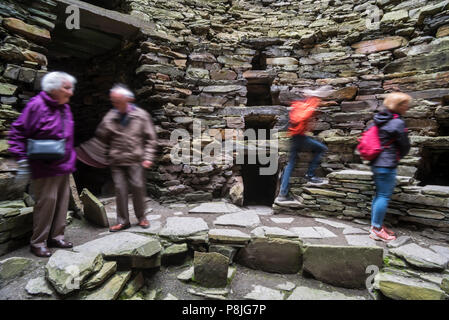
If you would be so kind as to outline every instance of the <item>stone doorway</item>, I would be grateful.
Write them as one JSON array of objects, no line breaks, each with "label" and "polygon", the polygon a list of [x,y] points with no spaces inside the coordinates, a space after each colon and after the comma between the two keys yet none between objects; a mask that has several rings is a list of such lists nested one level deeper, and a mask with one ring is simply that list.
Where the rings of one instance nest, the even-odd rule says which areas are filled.
[{"label": "stone doorway", "polygon": [[424,148],[421,154],[422,158],[417,172],[417,178],[420,182],[419,186],[432,185],[436,185],[449,186],[449,168],[446,162],[449,157],[449,149],[441,148]]},{"label": "stone doorway", "polygon": [[[132,17],[95,6],[85,2],[69,0],[65,1],[59,1],[56,9],[57,19],[52,35],[52,40],[48,47],[48,71],[66,71],[78,79],[74,95],[70,101],[75,125],[75,147],[93,137],[96,128],[105,114],[111,107],[109,100],[109,90],[116,83],[124,83],[132,89],[134,85],[135,71],[138,59],[138,42],[140,31],[138,24]],[[113,194],[113,185],[110,170],[90,167],[79,161],[77,161],[77,171],[73,174],[79,190],[87,188],[95,195],[109,196]],[[67,29],[66,24],[67,15],[65,12],[67,5],[77,5],[80,9],[80,29]]]},{"label": "stone doorway", "polygon": [[270,206],[273,204],[277,188],[278,181],[277,176],[277,172],[268,175],[260,173],[262,168],[268,168],[270,164],[262,164],[259,155],[268,156],[270,151],[266,146],[272,139],[270,129],[273,129],[277,122],[276,115],[258,114],[249,114],[244,117],[245,125],[245,130],[250,133],[246,137],[248,144],[248,148],[246,153],[245,162],[241,170],[244,187],[244,205],[266,205]]},{"label": "stone doorway", "polygon": [[243,165],[241,170],[244,186],[244,205],[262,205],[271,206],[274,202],[278,182],[277,178],[278,174],[270,175],[260,175],[260,168],[265,167],[259,163],[254,164],[247,164]]}]

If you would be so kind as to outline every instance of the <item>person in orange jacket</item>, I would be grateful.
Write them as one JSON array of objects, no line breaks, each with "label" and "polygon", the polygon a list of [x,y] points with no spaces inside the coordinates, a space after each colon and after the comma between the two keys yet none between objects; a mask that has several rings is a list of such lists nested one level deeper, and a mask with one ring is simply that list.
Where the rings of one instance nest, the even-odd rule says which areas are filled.
[{"label": "person in orange jacket", "polygon": [[325,145],[318,141],[304,134],[311,130],[313,125],[312,120],[312,116],[320,104],[322,98],[329,96],[332,93],[331,86],[325,86],[315,90],[303,90],[303,93],[306,98],[303,100],[293,101],[289,115],[289,122],[288,133],[291,138],[290,143],[290,151],[289,160],[282,176],[280,192],[275,202],[281,202],[296,201],[293,197],[288,194],[289,188],[289,180],[296,163],[297,153],[306,150],[310,150],[314,156],[309,165],[305,178],[312,183],[322,183],[323,179],[315,177],[315,171],[318,166],[323,155],[328,149]]}]

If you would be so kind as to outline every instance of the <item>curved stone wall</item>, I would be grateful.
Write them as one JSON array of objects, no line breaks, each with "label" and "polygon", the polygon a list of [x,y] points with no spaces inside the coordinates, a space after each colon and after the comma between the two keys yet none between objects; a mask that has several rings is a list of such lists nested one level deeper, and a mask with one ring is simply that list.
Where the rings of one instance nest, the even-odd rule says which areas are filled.
[{"label": "curved stone wall", "polygon": [[[380,105],[385,93],[398,90],[409,93],[415,98],[414,105],[405,117],[412,137],[413,147],[409,155],[400,162],[399,175],[417,178],[421,169],[436,151],[443,160],[445,150],[449,149],[448,131],[449,117],[448,95],[449,1],[402,1],[245,1],[157,1],[123,0],[118,9],[147,22],[148,28],[143,27],[136,76],[131,85],[138,95],[138,103],[151,112],[157,125],[162,154],[156,167],[149,174],[148,190],[162,201],[200,201],[229,195],[234,203],[244,203],[244,182],[242,178],[242,166],[224,161],[193,162],[199,146],[213,148],[225,139],[236,141],[245,129],[255,126],[267,126],[279,130],[279,165],[278,176],[286,160],[288,141],[284,130],[287,119],[287,108],[292,100],[300,98],[299,89],[329,84],[335,88],[337,93],[325,101],[316,116],[317,126],[313,134],[328,145],[329,151],[319,169],[320,176],[343,169],[367,169],[354,152],[357,139]],[[200,122],[201,139],[189,140],[190,163],[173,164],[169,155],[175,143],[169,139],[175,129],[184,129],[192,135],[196,122]],[[11,5],[2,7],[2,59],[10,59],[17,53],[13,47],[36,41],[40,37],[16,37],[6,40],[12,30],[8,28],[8,17],[21,15],[11,11]],[[2,99],[13,99],[6,83],[11,83],[24,95],[26,84],[9,79],[5,74],[15,74],[7,60],[3,63],[2,84]],[[298,195],[303,194],[302,179],[308,159],[306,154],[301,156],[292,178],[292,192]],[[42,69],[44,48],[41,44],[28,45],[27,49],[38,53],[29,55],[36,60],[35,73]],[[22,20],[31,25],[38,23],[33,13]],[[449,181],[449,177],[442,177],[442,184]],[[52,1],[39,1],[51,6]],[[231,152],[227,155],[232,159],[236,155]],[[216,147],[218,153],[225,152]]]}]

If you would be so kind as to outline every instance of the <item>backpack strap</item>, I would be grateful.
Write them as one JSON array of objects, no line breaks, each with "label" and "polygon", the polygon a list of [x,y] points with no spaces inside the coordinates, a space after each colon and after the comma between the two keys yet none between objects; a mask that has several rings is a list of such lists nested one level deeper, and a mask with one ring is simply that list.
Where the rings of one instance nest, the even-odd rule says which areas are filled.
[{"label": "backpack strap", "polygon": [[394,138],[390,140],[389,140],[386,144],[381,147],[385,147],[383,148],[388,147],[397,139]]},{"label": "backpack strap", "polygon": [[[393,138],[391,139],[384,145],[381,147],[387,148],[397,139]],[[384,125],[388,124],[391,120],[399,118],[399,115],[395,113],[393,113],[393,118],[391,119],[386,123]],[[374,125],[376,125],[375,123]],[[380,130],[380,127],[379,128]]]}]

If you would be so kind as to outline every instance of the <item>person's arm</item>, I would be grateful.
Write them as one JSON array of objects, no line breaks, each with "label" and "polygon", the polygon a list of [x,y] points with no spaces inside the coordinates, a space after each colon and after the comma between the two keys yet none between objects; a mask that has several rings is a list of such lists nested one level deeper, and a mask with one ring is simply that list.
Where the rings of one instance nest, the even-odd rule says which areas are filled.
[{"label": "person's arm", "polygon": [[110,133],[107,125],[108,119],[108,114],[106,114],[103,118],[99,125],[97,127],[95,131],[94,136],[107,145],[109,145],[109,143]]},{"label": "person's arm", "polygon": [[400,158],[402,158],[407,155],[410,150],[411,146],[410,141],[408,135],[408,130],[405,126],[405,122],[401,120],[398,124],[397,127],[395,134],[396,132],[396,140],[397,144],[399,147],[399,154]]},{"label": "person's arm", "polygon": [[150,115],[146,112],[144,128],[144,157],[143,166],[148,169],[152,164],[154,160],[157,147],[157,135]]}]

